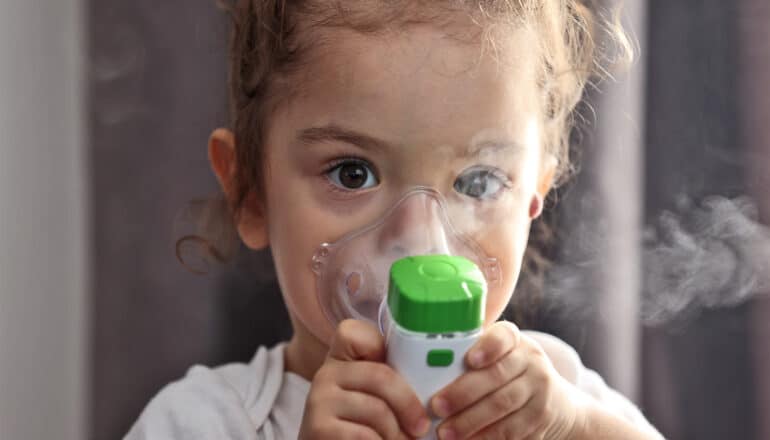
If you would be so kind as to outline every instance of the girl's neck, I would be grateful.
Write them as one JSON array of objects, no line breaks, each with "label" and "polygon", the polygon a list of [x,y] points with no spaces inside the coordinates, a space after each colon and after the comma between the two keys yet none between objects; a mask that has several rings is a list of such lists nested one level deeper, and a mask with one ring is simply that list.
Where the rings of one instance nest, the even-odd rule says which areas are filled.
[{"label": "girl's neck", "polygon": [[313,377],[324,361],[327,355],[328,350],[328,346],[313,335],[296,318],[291,318],[294,331],[292,338],[287,344],[284,353],[284,368],[285,370],[299,375],[311,382]]}]

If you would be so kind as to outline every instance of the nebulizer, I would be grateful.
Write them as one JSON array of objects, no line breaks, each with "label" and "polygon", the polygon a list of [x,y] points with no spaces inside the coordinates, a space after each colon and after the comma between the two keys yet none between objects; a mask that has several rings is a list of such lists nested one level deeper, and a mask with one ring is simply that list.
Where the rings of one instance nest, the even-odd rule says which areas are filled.
[{"label": "nebulizer", "polygon": [[[494,256],[487,255],[475,239],[496,222],[503,221],[512,214],[514,196],[508,191],[510,184],[493,165],[473,167],[459,173],[449,191],[438,191],[438,185],[391,186],[372,197],[382,197],[377,204],[380,208],[354,214],[361,226],[336,241],[321,244],[312,259],[319,303],[329,321],[334,325],[345,319],[352,318],[369,322],[376,326],[387,339],[387,362],[408,381],[427,409],[431,396],[464,372],[464,355],[480,334],[484,316],[487,289],[501,283],[501,265]],[[428,439],[436,435],[433,428]]]}]

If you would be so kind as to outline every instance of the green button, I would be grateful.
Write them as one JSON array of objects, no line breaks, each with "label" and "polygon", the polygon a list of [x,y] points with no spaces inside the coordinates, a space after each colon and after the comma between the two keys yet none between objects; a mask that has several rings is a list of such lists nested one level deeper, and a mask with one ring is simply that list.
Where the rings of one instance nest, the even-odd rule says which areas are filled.
[{"label": "green button", "polygon": [[446,367],[452,364],[454,355],[453,351],[449,349],[435,349],[428,352],[427,359],[427,364],[432,367]]},{"label": "green button", "polygon": [[437,281],[443,281],[450,280],[458,276],[458,271],[455,266],[448,262],[441,260],[428,260],[418,266],[419,272],[428,278]]}]

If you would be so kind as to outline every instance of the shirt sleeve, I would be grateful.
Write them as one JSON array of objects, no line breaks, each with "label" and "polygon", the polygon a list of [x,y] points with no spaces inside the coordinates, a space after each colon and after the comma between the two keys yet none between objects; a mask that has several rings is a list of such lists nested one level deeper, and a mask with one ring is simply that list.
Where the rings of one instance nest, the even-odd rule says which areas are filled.
[{"label": "shirt sleeve", "polygon": [[[287,420],[282,408],[275,409],[276,402],[281,403],[280,394],[283,382],[283,345],[280,344],[269,350],[261,346],[249,364],[233,363],[211,369],[203,366],[192,367],[183,379],[166,386],[151,400],[127,435],[123,440],[200,440],[204,439],[231,440],[282,440],[296,436],[294,426],[299,424],[299,420]],[[299,412],[301,421],[301,406]]]},{"label": "shirt sleeve", "polygon": [[254,440],[258,438],[257,431],[244,408],[240,396],[221,375],[205,367],[197,366],[190,369],[187,375],[181,380],[167,385],[151,400],[123,440],[182,440],[225,439]]},{"label": "shirt sleeve", "polygon": [[585,367],[576,351],[565,342],[554,336],[544,333],[533,331],[523,331],[522,333],[531,338],[541,346],[560,375],[579,389],[599,402],[605,409],[626,420],[643,430],[653,433],[663,440],[662,435],[649,423],[638,407],[627,398],[614,389],[610,388],[598,373]]}]

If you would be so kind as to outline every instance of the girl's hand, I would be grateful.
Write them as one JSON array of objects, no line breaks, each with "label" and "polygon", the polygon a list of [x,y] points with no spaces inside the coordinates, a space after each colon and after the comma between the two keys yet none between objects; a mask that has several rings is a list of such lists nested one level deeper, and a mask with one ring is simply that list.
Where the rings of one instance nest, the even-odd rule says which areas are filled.
[{"label": "girl's hand", "polygon": [[450,440],[471,438],[534,439],[560,440],[569,438],[584,416],[585,410],[580,397],[569,383],[559,375],[540,346],[526,335],[522,335],[514,324],[507,322],[498,322],[482,335],[465,357],[470,370],[438,393],[431,399],[431,406],[436,415],[446,418],[438,428],[439,439]]},{"label": "girl's hand", "polygon": [[346,320],[339,324],[326,361],[314,377],[306,403],[299,438],[304,439],[405,439],[425,434],[430,425],[426,412],[411,387],[392,369],[385,362],[385,343],[378,331],[368,324],[353,320]]}]

